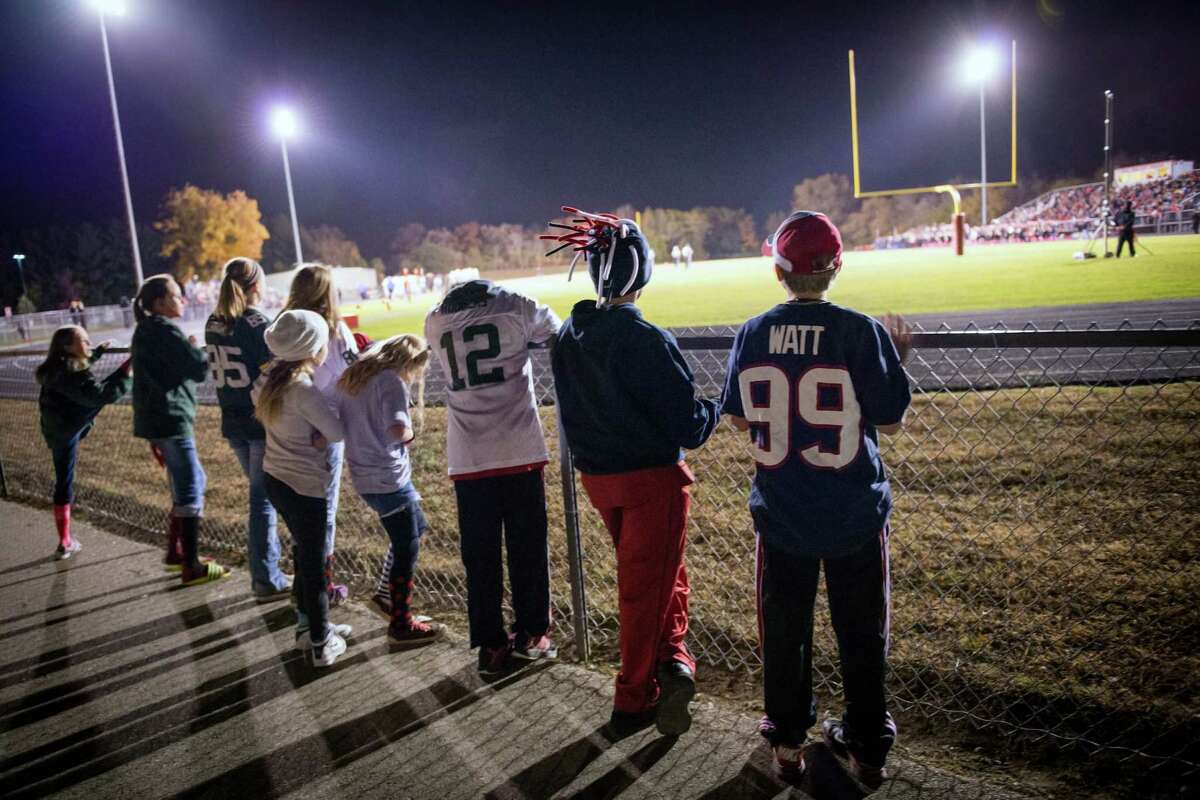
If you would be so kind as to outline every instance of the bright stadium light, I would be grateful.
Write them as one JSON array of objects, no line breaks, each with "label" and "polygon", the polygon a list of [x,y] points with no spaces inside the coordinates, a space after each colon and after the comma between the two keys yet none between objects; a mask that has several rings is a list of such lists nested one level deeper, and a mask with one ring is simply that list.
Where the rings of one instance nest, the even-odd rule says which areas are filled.
[{"label": "bright stadium light", "polygon": [[280,142],[285,174],[296,256],[297,265],[303,263],[301,243],[287,147],[288,140],[296,137],[299,129],[297,117],[293,110],[286,106],[275,106],[271,112],[271,124],[272,132]]},{"label": "bright stadium light", "polygon": [[989,46],[976,46],[969,50],[962,61],[962,74],[964,82],[973,85],[984,83],[995,74],[999,65],[999,58],[995,49]]},{"label": "bright stadium light", "polygon": [[283,140],[296,138],[299,129],[297,117],[291,108],[284,106],[276,106],[271,113],[271,127],[275,136]]},{"label": "bright stadium light", "polygon": [[124,16],[128,9],[127,3],[122,0],[89,0],[90,7],[97,12],[103,15],[116,16]]}]

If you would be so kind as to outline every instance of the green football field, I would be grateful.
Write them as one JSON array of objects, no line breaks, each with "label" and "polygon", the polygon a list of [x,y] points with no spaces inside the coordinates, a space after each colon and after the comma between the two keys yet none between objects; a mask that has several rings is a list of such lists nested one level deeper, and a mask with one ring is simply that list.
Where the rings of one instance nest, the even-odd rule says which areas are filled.
[{"label": "green football field", "polygon": [[[1200,297],[1200,235],[1147,238],[1137,258],[1074,260],[1071,255],[1085,245],[1076,241],[974,247],[960,258],[943,248],[846,253],[843,269],[830,290],[830,300],[871,314],[944,312]],[[639,303],[649,320],[665,327],[737,324],[784,299],[768,259],[758,257],[694,263],[690,270],[677,269],[669,262],[657,265],[654,277]],[[423,318],[434,300],[428,296],[393,303],[390,312],[378,301],[344,305],[343,314],[359,314],[360,329],[373,338],[423,330]],[[569,284],[564,272],[501,281],[506,285],[547,303],[564,317],[576,301],[593,295],[586,271],[580,269]]]}]

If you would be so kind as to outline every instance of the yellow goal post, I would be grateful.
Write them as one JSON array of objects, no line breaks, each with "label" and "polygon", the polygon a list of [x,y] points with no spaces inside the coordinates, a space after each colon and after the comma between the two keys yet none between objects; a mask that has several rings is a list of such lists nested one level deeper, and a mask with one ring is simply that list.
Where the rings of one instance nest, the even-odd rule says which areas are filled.
[{"label": "yellow goal post", "polygon": [[[855,50],[848,50],[852,158],[854,198],[879,197],[939,192],[950,194],[954,205],[955,225],[957,230],[961,222],[961,201],[960,190],[1015,187],[1017,183],[1017,43],[1014,39],[1011,44],[1011,118],[1010,122],[1011,140],[1011,156],[1010,179],[1006,181],[948,184],[880,190],[862,191],[857,106],[857,92],[855,62]],[[961,241],[957,249],[961,252]]]}]

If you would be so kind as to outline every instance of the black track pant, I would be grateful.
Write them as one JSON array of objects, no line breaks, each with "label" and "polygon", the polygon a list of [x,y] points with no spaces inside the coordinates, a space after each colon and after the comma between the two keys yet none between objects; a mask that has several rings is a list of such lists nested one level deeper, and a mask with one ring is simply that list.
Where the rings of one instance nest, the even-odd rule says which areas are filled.
[{"label": "black track pant", "polygon": [[1118,258],[1121,255],[1123,246],[1127,243],[1129,248],[1129,252],[1130,256],[1135,256],[1134,236],[1132,229],[1122,229],[1119,236],[1116,254]]},{"label": "black track pant", "polygon": [[775,727],[774,744],[800,745],[817,720],[816,705],[812,690],[812,649],[813,611],[821,566],[825,567],[830,613],[838,644],[845,695],[844,721],[850,746],[863,762],[881,766],[895,738],[895,727],[886,709],[885,675],[889,633],[890,585],[886,528],[852,554],[834,558],[805,557],[765,546],[760,531],[757,569],[761,643],[764,665],[765,712]]},{"label": "black track pant", "polygon": [[507,641],[502,608],[504,587],[501,542],[506,545],[514,620],[513,631],[539,637],[548,631],[550,623],[550,603],[546,505],[542,470],[511,475],[455,481],[462,555],[467,577],[470,646],[499,647]]},{"label": "black track pant", "polygon": [[325,642],[328,631],[328,596],[324,583],[325,535],[328,507],[326,499],[301,495],[269,473],[265,473],[264,478],[268,498],[285,522],[292,536],[295,567],[293,593],[297,596],[299,608],[307,616],[311,641],[315,643]]}]

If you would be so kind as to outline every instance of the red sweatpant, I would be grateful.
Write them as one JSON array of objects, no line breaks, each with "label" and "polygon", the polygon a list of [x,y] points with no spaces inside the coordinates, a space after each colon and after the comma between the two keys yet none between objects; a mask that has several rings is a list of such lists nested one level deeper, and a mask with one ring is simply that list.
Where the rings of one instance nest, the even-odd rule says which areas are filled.
[{"label": "red sweatpant", "polygon": [[607,475],[582,474],[582,482],[591,502],[602,517],[616,548],[621,668],[616,681],[614,708],[635,713],[650,707],[658,700],[657,664],[677,659],[695,670],[695,663],[684,642],[688,626],[688,582],[683,559],[693,474],[682,461],[675,465]]}]

